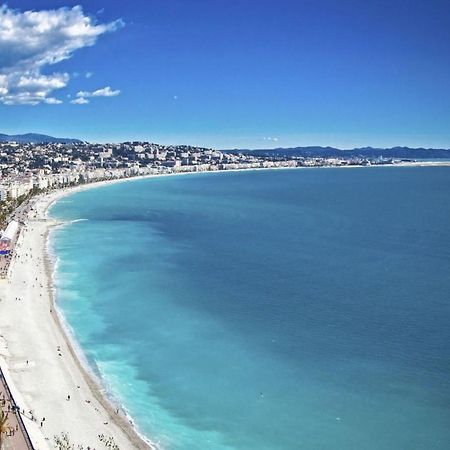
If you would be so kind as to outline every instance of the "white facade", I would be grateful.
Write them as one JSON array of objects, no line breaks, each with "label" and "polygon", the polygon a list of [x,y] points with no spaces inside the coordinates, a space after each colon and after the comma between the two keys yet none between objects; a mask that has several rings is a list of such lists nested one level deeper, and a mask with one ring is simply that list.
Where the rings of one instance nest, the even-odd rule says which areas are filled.
[{"label": "white facade", "polygon": [[5,201],[7,198],[7,188],[3,187],[5,186],[0,186],[0,201]]},{"label": "white facade", "polygon": [[21,196],[24,195],[28,194],[33,188],[33,181],[31,178],[27,180],[14,181],[10,183],[7,189],[8,194],[11,199],[16,199]]}]

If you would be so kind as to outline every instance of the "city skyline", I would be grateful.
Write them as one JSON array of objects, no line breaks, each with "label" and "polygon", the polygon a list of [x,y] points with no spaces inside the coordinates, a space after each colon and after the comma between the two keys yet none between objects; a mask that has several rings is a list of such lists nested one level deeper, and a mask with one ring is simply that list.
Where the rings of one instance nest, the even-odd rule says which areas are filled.
[{"label": "city skyline", "polygon": [[319,145],[346,148],[364,146],[387,147],[402,146],[450,148],[449,76],[448,43],[450,39],[450,6],[441,0],[418,6],[405,2],[296,2],[240,1],[232,3],[195,1],[183,2],[131,1],[126,6],[117,1],[11,1],[0,8],[0,104],[1,132],[11,134],[34,132],[98,142],[141,140],[172,144],[188,144],[218,148],[262,148]]}]

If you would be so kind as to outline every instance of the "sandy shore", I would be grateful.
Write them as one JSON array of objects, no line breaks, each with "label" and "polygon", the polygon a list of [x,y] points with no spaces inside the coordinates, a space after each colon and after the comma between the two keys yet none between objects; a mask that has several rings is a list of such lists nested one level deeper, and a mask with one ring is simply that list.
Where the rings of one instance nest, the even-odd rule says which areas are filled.
[{"label": "sandy shore", "polygon": [[99,435],[113,438],[120,449],[148,449],[156,447],[146,442],[137,434],[128,417],[105,399],[100,384],[82,366],[63,328],[62,323],[53,302],[52,279],[53,268],[46,249],[48,233],[57,223],[47,217],[47,210],[50,204],[68,193],[100,185],[98,183],[38,197],[18,240],[15,257],[11,267],[9,280],[0,281],[0,362],[8,377],[8,382],[21,409],[26,411],[25,423],[36,449],[53,448],[54,436],[64,432],[68,434],[72,443],[98,449],[106,446],[99,440]]}]

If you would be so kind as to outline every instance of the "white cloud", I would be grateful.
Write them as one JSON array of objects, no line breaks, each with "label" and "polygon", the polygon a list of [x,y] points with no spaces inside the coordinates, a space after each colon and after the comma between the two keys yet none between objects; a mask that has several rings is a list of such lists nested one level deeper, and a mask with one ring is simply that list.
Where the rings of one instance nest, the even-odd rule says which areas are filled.
[{"label": "white cloud", "polygon": [[88,79],[92,77],[93,76],[93,72],[88,71],[88,72],[85,73],[85,77]]},{"label": "white cloud", "polygon": [[122,92],[119,90],[112,90],[110,86],[106,86],[106,87],[96,90],[92,92],[86,91],[80,91],[75,95],[79,98],[100,97],[111,97],[119,95]]},{"label": "white cloud", "polygon": [[8,84],[7,77],[4,75],[0,74],[0,96],[6,95],[8,91]]},{"label": "white cloud", "polygon": [[93,92],[92,95],[92,96],[96,97],[99,96],[110,97],[119,95],[122,92],[119,90],[113,90],[108,86],[104,87],[106,88],[99,89]]},{"label": "white cloud", "polygon": [[268,141],[277,142],[278,140],[278,138],[276,137],[263,137],[263,139]]},{"label": "white cloud", "polygon": [[8,92],[2,96],[0,100],[6,105],[36,105],[45,102],[46,96],[41,92],[15,92],[11,94]]},{"label": "white cloud", "polygon": [[50,104],[59,104],[63,103],[62,100],[57,99],[52,97],[48,97],[45,99],[45,103]]},{"label": "white cloud", "polygon": [[78,97],[78,98],[71,100],[70,103],[75,104],[81,105],[82,104],[88,104],[89,102],[90,101],[83,97]]},{"label": "white cloud", "polygon": [[28,91],[50,91],[62,88],[66,86],[69,79],[69,75],[65,73],[56,73],[50,76],[40,75],[23,75],[15,79],[15,84],[16,88],[22,89]]},{"label": "white cloud", "polygon": [[70,77],[68,73],[53,73],[45,76],[42,71],[52,65],[72,57],[75,50],[94,45],[98,37],[105,33],[117,30],[124,24],[121,20],[105,24],[100,24],[93,18],[84,14],[81,6],[39,11],[28,11],[22,12],[3,5],[0,9],[0,103],[9,104],[28,104],[33,105],[41,103],[56,104],[62,102],[51,95],[53,91],[63,88],[68,84]]}]

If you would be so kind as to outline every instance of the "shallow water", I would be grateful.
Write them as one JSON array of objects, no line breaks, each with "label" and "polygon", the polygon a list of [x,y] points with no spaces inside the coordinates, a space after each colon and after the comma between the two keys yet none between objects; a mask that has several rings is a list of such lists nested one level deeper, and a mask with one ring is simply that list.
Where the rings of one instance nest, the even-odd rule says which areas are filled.
[{"label": "shallow water", "polygon": [[369,449],[448,449],[450,444],[450,167],[316,169],[203,174],[132,181],[80,192],[54,204],[50,214],[65,220],[83,219],[53,232],[52,245],[58,257],[57,284],[59,304],[92,366],[103,378],[108,388],[126,407],[142,431],[167,449],[273,449]]}]

